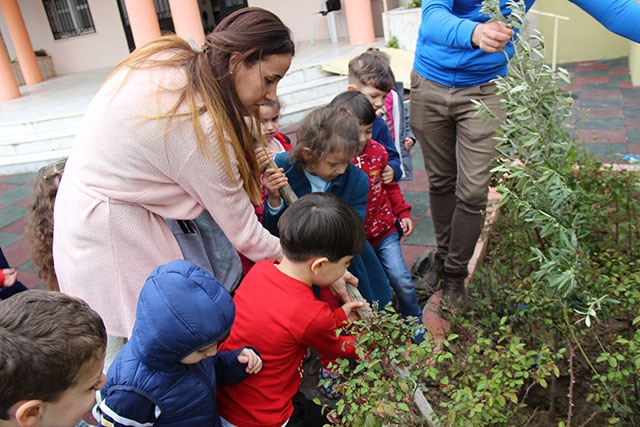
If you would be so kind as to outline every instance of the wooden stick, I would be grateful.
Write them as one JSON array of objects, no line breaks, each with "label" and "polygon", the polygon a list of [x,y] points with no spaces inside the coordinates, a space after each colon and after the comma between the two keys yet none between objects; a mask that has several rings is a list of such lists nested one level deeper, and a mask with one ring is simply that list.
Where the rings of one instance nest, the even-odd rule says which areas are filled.
[{"label": "wooden stick", "polygon": [[[284,200],[289,206],[299,198],[297,196],[289,184],[288,184],[283,187],[279,189],[279,193]],[[269,160],[269,166],[266,168],[277,170],[279,169],[269,152],[269,148],[267,147],[262,139],[257,141],[257,139],[253,141],[256,148],[262,148],[265,152]]]}]

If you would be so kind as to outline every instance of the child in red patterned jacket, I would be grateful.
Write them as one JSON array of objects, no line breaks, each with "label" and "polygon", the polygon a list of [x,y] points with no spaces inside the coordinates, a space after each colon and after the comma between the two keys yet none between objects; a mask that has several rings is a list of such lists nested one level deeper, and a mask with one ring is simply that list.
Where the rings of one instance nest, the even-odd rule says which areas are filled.
[{"label": "child in red patterned jacket", "polygon": [[[344,108],[359,120],[360,130],[360,145],[356,155],[351,162],[369,176],[369,189],[365,222],[365,228],[367,239],[373,247],[398,298],[400,313],[405,317],[415,317],[421,324],[422,312],[419,306],[414,283],[403,258],[400,241],[401,235],[409,235],[413,230],[413,224],[410,215],[411,206],[406,203],[398,182],[382,183],[381,173],[387,165],[388,155],[385,147],[371,139],[372,124],[375,118],[375,113],[366,95],[356,91],[348,91],[340,94],[333,99],[330,105]],[[413,340],[422,341],[422,331]]]}]

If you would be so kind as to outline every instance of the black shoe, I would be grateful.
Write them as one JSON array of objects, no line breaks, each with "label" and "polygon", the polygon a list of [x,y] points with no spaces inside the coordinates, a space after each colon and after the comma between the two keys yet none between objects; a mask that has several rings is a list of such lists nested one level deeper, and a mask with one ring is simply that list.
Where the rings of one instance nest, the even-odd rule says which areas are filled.
[{"label": "black shoe", "polygon": [[440,288],[440,283],[443,277],[444,269],[444,259],[441,255],[435,254],[433,257],[431,265],[429,269],[424,277],[423,281],[424,285],[430,289],[434,292]]},{"label": "black shoe", "polygon": [[464,306],[466,301],[465,288],[465,283],[466,273],[460,274],[452,274],[443,271],[442,275],[443,279],[442,290],[443,288],[442,302],[441,307],[448,309],[462,309]]}]

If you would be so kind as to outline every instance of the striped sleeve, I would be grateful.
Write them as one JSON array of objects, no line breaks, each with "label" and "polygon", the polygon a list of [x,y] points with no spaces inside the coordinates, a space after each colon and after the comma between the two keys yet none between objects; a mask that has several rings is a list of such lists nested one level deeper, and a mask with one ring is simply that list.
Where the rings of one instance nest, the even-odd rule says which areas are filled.
[{"label": "striped sleeve", "polygon": [[150,427],[154,425],[161,413],[160,408],[152,401],[148,398],[132,390],[115,390],[111,389],[109,395],[97,405],[98,425],[106,427]]}]

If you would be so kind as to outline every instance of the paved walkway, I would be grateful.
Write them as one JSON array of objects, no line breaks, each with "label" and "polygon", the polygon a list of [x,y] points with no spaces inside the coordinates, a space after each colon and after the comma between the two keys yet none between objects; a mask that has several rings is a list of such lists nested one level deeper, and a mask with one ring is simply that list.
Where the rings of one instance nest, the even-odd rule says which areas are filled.
[{"label": "paved walkway", "polygon": [[[592,149],[607,159],[619,159],[627,153],[640,155],[640,87],[632,87],[629,79],[627,57],[613,60],[583,62],[564,65],[574,76],[574,96],[576,100],[576,129],[580,138]],[[20,279],[30,288],[43,287],[30,260],[29,247],[23,236],[24,223],[33,183],[34,173],[0,176],[0,245],[12,266],[18,267]],[[435,242],[428,201],[426,172],[418,149],[414,147],[414,180],[400,182],[406,198],[413,207],[412,214],[416,227],[414,233],[405,240],[403,249],[407,265],[412,266],[416,257],[434,246]]]}]

